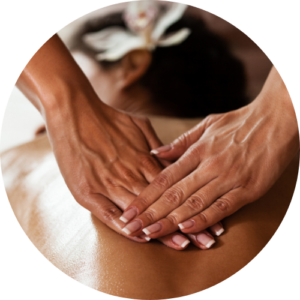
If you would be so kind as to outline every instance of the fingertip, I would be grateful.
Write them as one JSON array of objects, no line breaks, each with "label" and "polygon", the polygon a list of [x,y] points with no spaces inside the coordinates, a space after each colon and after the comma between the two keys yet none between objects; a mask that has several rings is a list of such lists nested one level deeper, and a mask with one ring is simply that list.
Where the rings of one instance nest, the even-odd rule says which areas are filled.
[{"label": "fingertip", "polygon": [[150,154],[153,155],[159,156],[161,154],[169,151],[173,148],[172,147],[171,145],[165,145],[160,147],[159,147],[150,151]]},{"label": "fingertip", "polygon": [[178,228],[179,227],[181,231],[187,231],[191,230],[194,226],[195,225],[195,221],[193,220],[188,220],[182,223],[178,224]]},{"label": "fingertip", "polygon": [[222,224],[220,223],[216,223],[216,224],[210,227],[210,231],[211,231],[213,235],[218,236],[219,236],[224,233],[225,230]]},{"label": "fingertip", "polygon": [[147,241],[148,242],[152,239],[144,234],[142,235],[140,235],[139,238],[140,238]]},{"label": "fingertip", "polygon": [[174,236],[173,234],[172,240],[175,245],[180,247],[179,250],[183,250],[183,249],[187,248],[190,243],[190,240],[183,235],[181,234],[175,234]]},{"label": "fingertip", "polygon": [[188,235],[191,239],[194,245],[203,250],[207,250],[211,248],[216,242],[216,241],[212,235],[210,235],[207,231],[203,231],[198,233],[192,234],[188,234]]},{"label": "fingertip", "polygon": [[130,221],[134,219],[138,214],[138,211],[136,207],[130,207],[129,209],[125,210],[125,212],[120,216],[119,220],[120,220],[124,223],[126,224]]}]

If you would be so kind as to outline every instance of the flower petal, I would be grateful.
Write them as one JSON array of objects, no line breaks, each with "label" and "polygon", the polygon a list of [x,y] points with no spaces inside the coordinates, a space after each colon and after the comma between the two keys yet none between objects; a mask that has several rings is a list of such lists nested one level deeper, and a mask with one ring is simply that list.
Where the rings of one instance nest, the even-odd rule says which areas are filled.
[{"label": "flower petal", "polygon": [[83,40],[85,44],[92,48],[93,50],[98,51],[106,50],[112,48],[128,39],[129,38],[133,37],[133,34],[132,34],[124,28],[115,26],[116,27],[110,27],[97,32],[92,33],[88,33],[83,36]]},{"label": "flower petal", "polygon": [[191,30],[187,28],[184,28],[176,32],[163,37],[158,41],[157,45],[163,47],[171,46],[176,45],[182,42],[190,35],[191,31]]},{"label": "flower petal", "polygon": [[126,54],[131,51],[137,49],[144,49],[146,48],[145,44],[144,39],[138,36],[133,36],[126,39],[126,40],[110,49],[105,52],[101,53],[96,56],[96,59],[99,60],[115,61],[121,58]]},{"label": "flower petal", "polygon": [[152,38],[155,40],[159,40],[166,30],[169,27],[180,19],[184,13],[186,9],[187,5],[179,3],[173,3],[164,15],[160,16],[158,20],[152,33]]}]

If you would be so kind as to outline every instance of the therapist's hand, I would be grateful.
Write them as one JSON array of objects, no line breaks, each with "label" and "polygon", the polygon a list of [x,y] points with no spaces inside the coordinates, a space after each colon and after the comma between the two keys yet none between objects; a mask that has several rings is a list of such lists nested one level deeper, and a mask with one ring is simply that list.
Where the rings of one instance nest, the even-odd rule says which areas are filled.
[{"label": "therapist's hand", "polygon": [[131,116],[111,108],[102,103],[92,92],[87,99],[85,94],[76,93],[73,98],[70,106],[67,101],[61,101],[48,108],[45,114],[48,133],[56,159],[63,177],[69,189],[78,203],[90,211],[103,222],[117,231],[120,222],[119,217],[122,213],[136,197],[160,172],[163,168],[155,157],[151,156],[149,152],[154,145],[162,145],[147,119]]},{"label": "therapist's hand", "polygon": [[[91,95],[88,102],[84,97],[78,95],[73,98],[72,109],[65,110],[66,105],[62,103],[47,111],[47,127],[54,153],[62,174],[69,189],[78,203],[90,211],[108,226],[117,232],[128,237],[122,230],[123,223],[119,220],[121,214],[161,171],[163,168],[155,157],[150,155],[150,149],[161,145],[148,119],[129,115],[111,108],[105,105]],[[172,232],[171,234],[163,235],[159,240],[166,245],[177,250],[185,249],[190,241],[200,248],[205,249],[215,241],[212,235],[207,232],[195,235],[186,236],[179,232]],[[211,228],[211,234],[218,235],[223,228],[220,223]],[[138,242],[145,242],[149,240],[143,233],[138,237],[129,237],[129,238]]]},{"label": "therapist's hand", "polygon": [[[183,233],[194,233],[205,229],[235,212],[243,206],[256,200],[266,193],[275,182],[299,149],[299,140],[297,122],[292,104],[283,82],[278,79],[278,72],[274,68],[262,92],[256,100],[248,106],[232,112],[207,117],[204,121],[169,145],[151,152],[160,158],[178,160],[159,174],[156,178],[136,199],[125,212],[122,216],[129,221],[136,218],[124,227],[130,231],[131,237],[144,231],[151,239],[175,231],[179,226]],[[132,228],[139,229],[134,231],[129,230]]]}]

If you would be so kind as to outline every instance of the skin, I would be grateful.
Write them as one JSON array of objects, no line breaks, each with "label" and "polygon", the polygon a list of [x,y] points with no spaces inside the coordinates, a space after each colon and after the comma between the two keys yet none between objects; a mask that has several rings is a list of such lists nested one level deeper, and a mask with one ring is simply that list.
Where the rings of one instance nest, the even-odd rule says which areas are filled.
[{"label": "skin", "polygon": [[124,213],[131,210],[138,216],[124,228],[133,228],[132,222],[136,230],[129,235],[134,236],[144,231],[150,238],[156,238],[171,233],[179,228],[185,233],[192,233],[203,230],[237,211],[242,207],[262,197],[273,185],[299,150],[299,139],[297,121],[291,100],[287,90],[277,70],[273,67],[263,89],[255,101],[247,106],[235,111],[223,114],[209,116],[191,130],[187,132],[170,144],[154,151],[157,157],[177,161],[159,174],[151,183],[136,199]]},{"label": "skin", "polygon": [[[133,201],[162,170],[163,166],[156,158],[150,155],[149,151],[161,145],[148,119],[127,114],[112,108],[100,100],[87,79],[59,38],[55,35],[38,51],[25,68],[17,82],[18,87],[41,113],[45,120],[48,134],[54,154],[62,175],[70,191],[78,203],[87,209],[108,226],[121,234],[126,235],[121,229],[123,224],[119,219],[123,210],[129,206]],[[110,91],[117,90],[126,92],[127,97],[136,97],[142,93],[141,89],[135,88],[135,82],[147,68],[150,61],[145,59],[145,53],[139,53],[122,61],[123,68],[114,69],[113,75],[107,82],[103,81],[103,90]],[[174,235],[179,236],[182,241],[189,241],[187,237],[178,232],[163,237],[159,240],[164,244],[177,250],[181,250],[185,248],[173,243]],[[140,237],[128,237],[132,240],[139,242],[146,242],[145,235],[141,233]],[[212,238],[209,232],[204,233]],[[142,100],[147,102],[147,96]]]},{"label": "skin", "polygon": [[[248,264],[265,246],[278,228],[289,206],[295,187],[299,165],[299,156],[295,158],[273,187],[260,200],[246,206],[224,221],[226,232],[219,237],[210,251],[201,251],[191,243],[185,251],[175,251],[155,241],[146,244],[134,243],[113,231],[76,203],[68,190],[58,169],[47,137],[43,136],[28,143],[12,149],[1,155],[1,168],[8,198],[17,219],[30,240],[45,257],[59,269],[79,282],[102,292],[131,299],[168,299],[187,295],[211,287],[232,275]],[[160,122],[152,118],[154,128],[162,139],[168,142],[185,131],[178,123],[182,124],[185,120],[162,118]],[[291,241],[283,234],[280,241],[287,249],[275,260],[273,271],[277,271],[278,262],[284,261]],[[258,272],[266,272],[259,263],[259,256],[257,261],[250,264],[248,268],[256,268]],[[288,274],[276,272],[283,281],[292,278]],[[248,288],[257,288],[256,281],[251,280],[247,281]],[[266,248],[267,253],[272,252],[272,241]],[[18,254],[22,255],[22,249],[16,249]],[[15,273],[20,269],[15,268]]]}]

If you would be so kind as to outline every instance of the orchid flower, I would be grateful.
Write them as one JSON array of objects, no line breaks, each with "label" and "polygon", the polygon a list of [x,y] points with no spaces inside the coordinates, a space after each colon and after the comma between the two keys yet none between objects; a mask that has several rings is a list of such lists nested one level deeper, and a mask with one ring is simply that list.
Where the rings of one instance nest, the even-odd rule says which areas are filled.
[{"label": "orchid flower", "polygon": [[126,24],[128,29],[121,27],[115,26],[104,29],[98,32],[85,34],[83,37],[84,42],[94,50],[101,53],[96,55],[96,59],[101,60],[114,61],[118,60],[131,51],[138,49],[146,49],[150,51],[154,50],[157,46],[166,47],[176,45],[184,41],[190,35],[190,29],[186,28],[182,28],[176,32],[166,35],[165,32],[169,27],[180,19],[186,10],[186,5],[178,3],[172,3],[164,13],[160,13],[158,1],[148,0],[136,1],[130,2],[123,15]]}]

